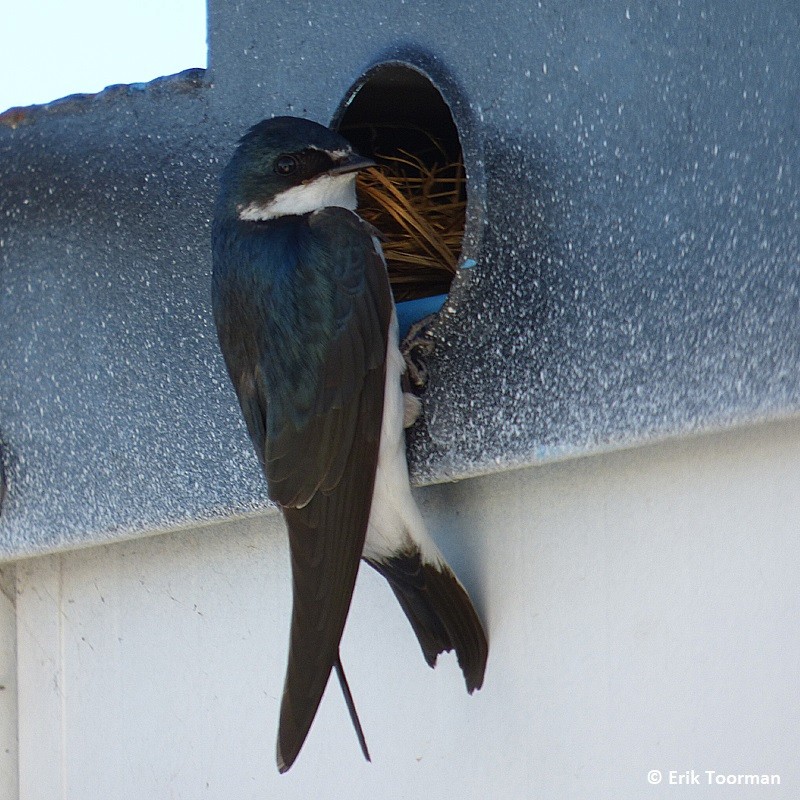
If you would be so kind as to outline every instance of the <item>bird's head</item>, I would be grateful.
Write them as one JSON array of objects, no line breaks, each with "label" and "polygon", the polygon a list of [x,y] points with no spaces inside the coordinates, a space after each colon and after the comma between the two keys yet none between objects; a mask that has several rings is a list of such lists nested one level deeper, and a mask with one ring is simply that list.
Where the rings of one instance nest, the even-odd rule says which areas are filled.
[{"label": "bird's head", "polygon": [[277,117],[259,122],[243,136],[222,177],[220,197],[221,212],[248,221],[264,221],[290,215],[306,214],[324,207],[339,206],[352,210],[356,209],[355,180],[357,170],[374,165],[373,161],[357,154],[346,139],[322,125],[306,119],[290,117]]}]

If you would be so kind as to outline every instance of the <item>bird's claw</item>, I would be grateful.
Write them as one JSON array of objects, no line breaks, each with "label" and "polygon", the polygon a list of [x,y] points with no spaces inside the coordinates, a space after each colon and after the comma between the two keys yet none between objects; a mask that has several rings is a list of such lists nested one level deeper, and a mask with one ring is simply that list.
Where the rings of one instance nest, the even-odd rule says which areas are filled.
[{"label": "bird's claw", "polygon": [[406,373],[411,391],[418,395],[425,391],[428,381],[428,373],[427,360],[435,350],[435,343],[431,333],[431,326],[437,315],[432,314],[411,325],[408,333],[401,343],[400,349],[406,364]]}]

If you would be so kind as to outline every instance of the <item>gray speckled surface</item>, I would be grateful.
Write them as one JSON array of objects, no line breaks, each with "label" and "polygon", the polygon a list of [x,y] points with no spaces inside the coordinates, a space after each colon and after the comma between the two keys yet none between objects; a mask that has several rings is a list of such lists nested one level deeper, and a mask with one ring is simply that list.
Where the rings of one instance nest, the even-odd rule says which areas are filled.
[{"label": "gray speckled surface", "polygon": [[412,433],[412,467],[417,480],[433,481],[797,413],[800,396],[800,12],[792,2],[685,2],[649,9],[610,2],[459,4],[359,1],[272,7],[251,1],[210,4],[210,83],[199,74],[39,110],[0,128],[0,427],[10,488],[0,520],[0,552],[7,557],[162,529],[264,507],[266,499],[216,348],[208,301],[208,222],[217,173],[243,128],[266,115],[292,113],[328,122],[353,82],[370,66],[393,57],[422,68],[440,85],[460,129],[471,188],[466,252],[478,265],[458,281],[436,331],[440,343],[426,400],[427,426]]},{"label": "gray speckled surface", "polygon": [[136,534],[248,509],[265,502],[257,472],[233,465],[232,459],[250,462],[230,397],[209,310],[209,219],[218,168],[216,130],[206,120],[208,90],[201,72],[138,90],[66,101],[31,112],[12,130],[0,128],[0,150],[3,164],[0,239],[2,346],[0,353],[0,421],[10,488],[0,520],[0,552],[11,555],[72,546]]}]

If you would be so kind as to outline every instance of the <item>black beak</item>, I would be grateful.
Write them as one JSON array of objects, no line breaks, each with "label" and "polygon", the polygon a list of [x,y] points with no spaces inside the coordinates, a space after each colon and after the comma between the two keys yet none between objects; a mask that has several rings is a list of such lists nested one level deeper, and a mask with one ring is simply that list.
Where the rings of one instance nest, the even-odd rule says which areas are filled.
[{"label": "black beak", "polygon": [[342,159],[338,160],[334,167],[328,170],[327,174],[332,175],[338,175],[356,171],[377,165],[374,160],[362,156],[356,153],[352,153]]}]

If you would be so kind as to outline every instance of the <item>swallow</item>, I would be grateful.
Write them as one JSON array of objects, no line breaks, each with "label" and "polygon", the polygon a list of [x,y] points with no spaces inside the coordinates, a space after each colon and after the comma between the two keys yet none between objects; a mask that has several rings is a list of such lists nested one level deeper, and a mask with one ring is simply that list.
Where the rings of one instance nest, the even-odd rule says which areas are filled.
[{"label": "swallow", "polygon": [[338,652],[361,558],[386,578],[414,630],[427,663],[434,667],[439,653],[454,650],[470,693],[482,686],[488,653],[485,631],[469,597],[432,540],[411,493],[406,457],[404,422],[413,403],[400,387],[405,364],[398,345],[397,319],[386,267],[376,230],[357,216],[356,173],[376,163],[358,154],[344,137],[313,121],[278,116],[256,124],[242,137],[222,175],[212,226],[213,310],[221,351],[272,500],[281,510],[288,530],[293,588],[293,602],[287,670],[281,704],[276,756],[280,773],[291,768],[308,734],[332,670],[336,669],[365,758],[369,755]]}]

